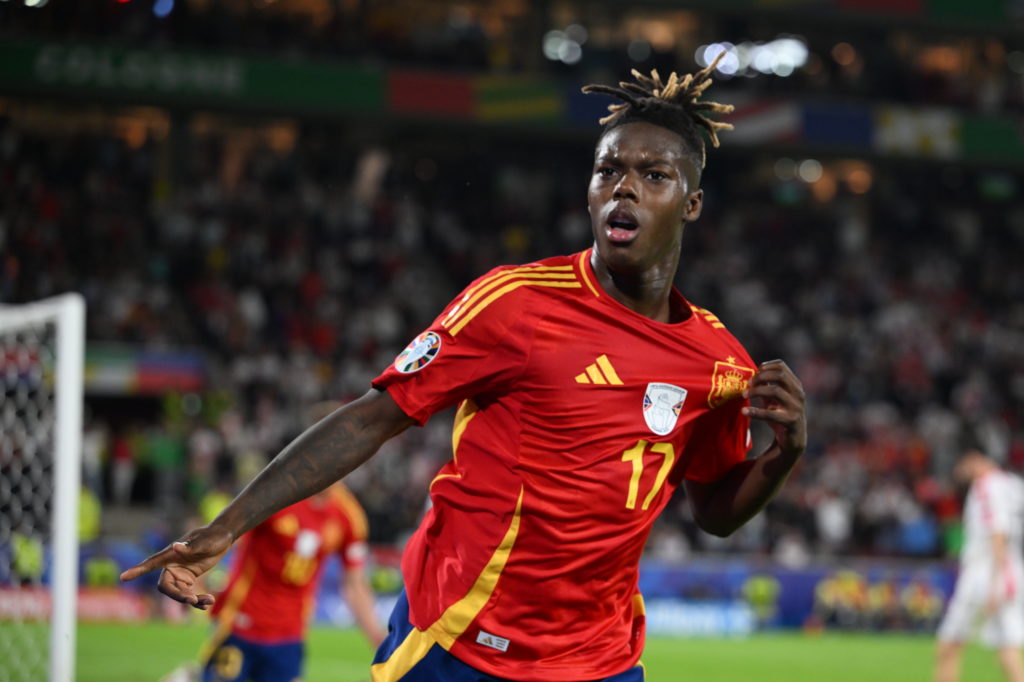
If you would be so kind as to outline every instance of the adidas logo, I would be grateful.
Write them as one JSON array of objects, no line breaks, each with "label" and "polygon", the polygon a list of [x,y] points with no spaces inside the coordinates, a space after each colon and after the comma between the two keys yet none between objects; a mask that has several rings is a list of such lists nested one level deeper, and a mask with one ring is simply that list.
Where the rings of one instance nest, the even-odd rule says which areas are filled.
[{"label": "adidas logo", "polygon": [[575,381],[582,384],[613,385],[624,385],[606,355],[603,354],[597,358],[595,362],[587,366],[585,372],[581,373],[575,377]]},{"label": "adidas logo", "polygon": [[509,639],[490,634],[490,633],[480,630],[476,639],[476,642],[482,645],[504,652],[508,650],[510,643]]}]

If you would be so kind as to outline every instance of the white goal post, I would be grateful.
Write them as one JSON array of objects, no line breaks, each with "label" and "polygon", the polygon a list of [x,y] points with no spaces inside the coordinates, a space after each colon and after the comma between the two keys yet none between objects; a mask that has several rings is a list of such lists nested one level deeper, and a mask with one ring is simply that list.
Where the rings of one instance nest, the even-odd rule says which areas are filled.
[{"label": "white goal post", "polygon": [[[52,470],[52,502],[11,500],[6,507],[15,522],[40,508],[51,507],[50,518],[43,520],[43,542],[53,554],[49,570],[49,650],[47,675],[50,682],[71,682],[75,676],[76,608],[78,585],[78,509],[79,505],[82,420],[84,388],[85,302],[81,294],[69,293],[27,304],[0,306],[0,468],[21,479],[26,460],[39,459],[36,471]],[[25,404],[36,393],[44,395],[37,400],[45,404],[24,420]],[[12,521],[0,523],[0,543],[11,544]],[[52,434],[34,433],[49,425],[49,413],[44,420],[37,417],[50,409],[52,400]],[[5,484],[8,491],[16,484],[9,480]],[[15,592],[21,583],[15,578]],[[42,651],[47,645],[39,641]],[[17,652],[20,657],[29,652]]]}]

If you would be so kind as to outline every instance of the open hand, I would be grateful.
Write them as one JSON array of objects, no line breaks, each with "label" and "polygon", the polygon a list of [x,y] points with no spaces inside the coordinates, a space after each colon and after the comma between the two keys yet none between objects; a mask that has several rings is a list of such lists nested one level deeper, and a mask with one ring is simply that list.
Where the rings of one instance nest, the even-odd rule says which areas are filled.
[{"label": "open hand", "polygon": [[753,405],[743,408],[743,413],[753,418],[766,421],[774,431],[776,442],[783,452],[799,455],[806,449],[807,437],[805,407],[805,394],[800,381],[784,361],[776,359],[762,363],[752,378],[748,387],[744,392],[744,397],[751,399],[760,399],[760,406]]},{"label": "open hand", "polygon": [[196,594],[199,577],[218,563],[230,547],[233,539],[230,533],[207,526],[187,533],[183,538],[121,573],[120,580],[129,581],[158,568],[162,570],[158,583],[158,590],[168,597],[204,611],[215,602],[213,595],[205,593]]}]

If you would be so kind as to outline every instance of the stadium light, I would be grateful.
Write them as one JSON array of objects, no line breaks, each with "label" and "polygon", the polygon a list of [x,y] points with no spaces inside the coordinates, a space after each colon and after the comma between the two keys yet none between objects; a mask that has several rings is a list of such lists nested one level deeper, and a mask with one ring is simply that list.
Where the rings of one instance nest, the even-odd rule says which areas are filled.
[{"label": "stadium light", "polygon": [[558,30],[551,30],[544,35],[543,42],[543,52],[546,58],[556,62],[559,58],[559,52],[561,45],[566,39],[565,32]]},{"label": "stadium light", "polygon": [[708,66],[723,50],[728,53],[715,70],[723,75],[730,76],[735,75],[754,76],[758,73],[766,75],[773,74],[780,77],[787,77],[806,65],[810,56],[807,46],[800,38],[785,36],[767,43],[758,43],[746,41],[737,45],[727,42],[715,43],[699,46],[695,53],[695,61],[702,66]]},{"label": "stadium light", "polygon": [[558,54],[559,58],[563,63],[571,65],[579,62],[582,56],[582,48],[578,43],[572,40],[566,40],[560,45]]},{"label": "stadium light", "polygon": [[568,39],[576,42],[581,46],[585,44],[589,38],[589,34],[586,28],[579,24],[572,24],[565,29],[565,34]]},{"label": "stadium light", "polygon": [[581,26],[575,24],[564,30],[550,30],[544,36],[542,43],[543,52],[546,58],[552,61],[560,61],[568,65],[578,64],[582,57],[582,43],[580,39],[585,42],[587,38],[586,30]]},{"label": "stadium light", "polygon": [[800,179],[809,184],[813,184],[822,178],[823,172],[823,168],[821,163],[814,159],[805,159],[799,163],[797,173]]}]

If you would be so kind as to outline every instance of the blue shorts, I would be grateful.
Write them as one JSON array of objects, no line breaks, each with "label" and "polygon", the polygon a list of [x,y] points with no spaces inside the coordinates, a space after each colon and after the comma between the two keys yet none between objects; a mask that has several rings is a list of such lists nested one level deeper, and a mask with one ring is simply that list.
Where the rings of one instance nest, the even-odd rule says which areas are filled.
[{"label": "blue shorts", "polygon": [[[499,678],[477,670],[457,659],[438,644],[433,643],[404,674],[386,672],[377,667],[373,671],[372,682],[509,682],[508,678]],[[373,662],[375,666],[387,662],[398,648],[415,629],[409,621],[409,609],[407,597],[403,590],[389,619],[388,635],[378,649]],[[638,665],[620,674],[594,682],[644,682],[644,668]]]},{"label": "blue shorts", "polygon": [[304,643],[300,641],[278,644],[265,644],[252,642],[232,633],[214,650],[203,671],[202,682],[293,682],[301,679],[304,655]]}]

